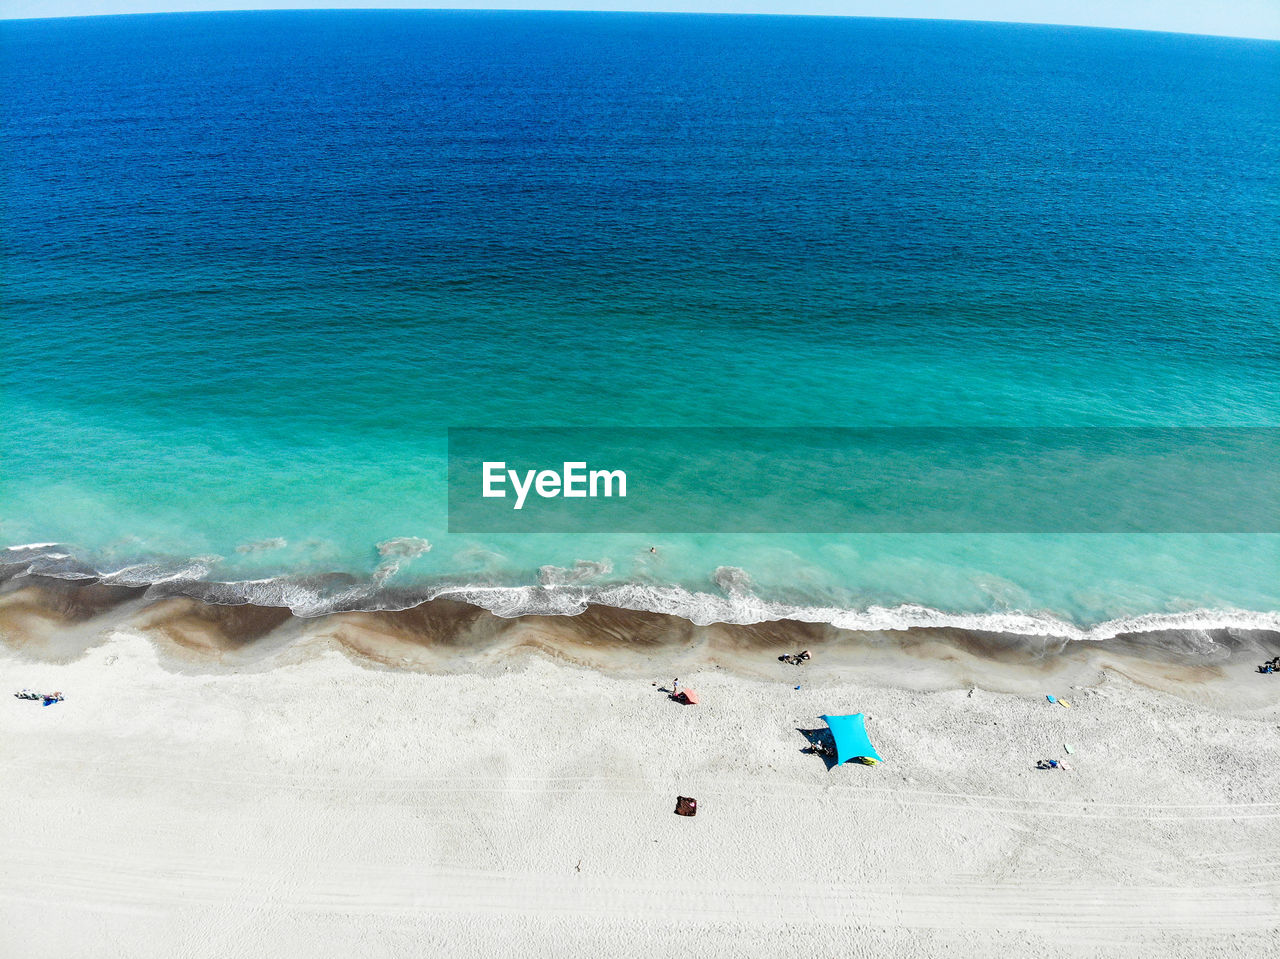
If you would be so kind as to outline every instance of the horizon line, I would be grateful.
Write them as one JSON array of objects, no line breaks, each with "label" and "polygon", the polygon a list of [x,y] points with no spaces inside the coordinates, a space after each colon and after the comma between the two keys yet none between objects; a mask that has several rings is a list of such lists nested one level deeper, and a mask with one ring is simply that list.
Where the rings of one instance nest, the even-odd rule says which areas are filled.
[{"label": "horizon line", "polygon": [[1003,25],[1133,32],[1280,43],[1280,36],[1218,33],[1205,33],[1141,27],[981,18],[931,17],[924,16],[898,17],[849,14],[778,11],[759,12],[735,11],[628,9],[584,9],[545,7],[397,7],[278,7],[266,6],[183,10],[121,11],[43,16],[11,15],[0,12],[0,22],[13,22],[131,17],[234,14],[239,13],[386,13],[525,13],[529,14],[558,13],[618,15],[736,17],[766,18],[770,17],[953,23],[985,23]]}]

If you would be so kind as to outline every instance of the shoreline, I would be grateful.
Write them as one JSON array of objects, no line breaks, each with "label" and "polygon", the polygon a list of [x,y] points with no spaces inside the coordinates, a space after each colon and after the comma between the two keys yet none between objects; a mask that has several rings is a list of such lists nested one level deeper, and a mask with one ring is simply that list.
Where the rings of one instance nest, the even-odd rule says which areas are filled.
[{"label": "shoreline", "polygon": [[[935,629],[1089,642],[1150,633],[1238,630],[1280,633],[1280,596],[1259,608],[1196,605],[1191,602],[1170,600],[1165,608],[1109,612],[1083,621],[1048,608],[1009,606],[978,611],[936,608],[905,598],[846,606],[829,596],[795,594],[788,599],[754,593],[749,573],[735,566],[718,566],[712,578],[716,592],[706,587],[644,579],[616,582],[591,582],[593,577],[609,572],[609,563],[578,561],[574,571],[544,566],[542,573],[555,569],[557,576],[537,583],[499,584],[444,578],[391,585],[376,572],[369,578],[345,572],[314,572],[235,580],[210,579],[212,556],[179,561],[157,558],[96,566],[67,547],[48,542],[6,547],[0,555],[0,594],[25,583],[95,584],[145,592],[149,599],[186,598],[217,606],[249,606],[286,609],[298,618],[313,619],[335,614],[405,612],[439,600],[475,606],[505,619],[533,616],[577,616],[596,606],[634,613],[673,616],[699,626],[727,624],[745,626],[781,621],[830,626],[850,632],[890,632]],[[393,575],[402,560],[391,558],[387,576]],[[428,551],[426,540],[415,540],[414,550]]]},{"label": "shoreline", "polygon": [[[976,688],[1027,695],[1047,686],[1090,687],[1112,673],[1164,692],[1207,703],[1227,703],[1244,713],[1270,704],[1280,692],[1255,666],[1280,653],[1280,632],[1239,630],[1168,630],[1084,642],[973,630],[929,628],[889,631],[854,631],[823,624],[783,620],[744,625],[718,623],[701,626],[675,616],[592,605],[579,615],[501,617],[479,607],[447,599],[432,600],[407,610],[337,613],[301,618],[280,607],[212,604],[184,596],[153,597],[147,590],[83,581],[29,578],[6,583],[0,591],[0,647],[32,663],[73,663],[122,632],[146,638],[165,667],[184,672],[267,671],[338,652],[365,668],[439,674],[491,673],[532,653],[609,676],[637,679],[654,673],[710,668],[764,683],[872,682],[918,692]],[[778,658],[808,648],[814,659],[800,667],[781,663]]]},{"label": "shoreline", "polygon": [[1180,631],[1239,631],[1280,634],[1280,609],[1190,607],[1131,613],[1095,621],[1075,622],[1057,612],[1005,607],[981,612],[939,609],[901,600],[894,606],[833,607],[822,599],[773,600],[751,592],[749,576],[737,567],[719,567],[714,577],[719,593],[656,583],[493,585],[448,581],[390,586],[374,577],[366,580],[341,572],[230,581],[208,580],[209,569],[198,559],[179,563],[133,562],[105,571],[87,564],[56,544],[35,543],[5,548],[0,568],[0,596],[31,584],[70,593],[96,585],[153,599],[188,598],[211,606],[281,608],[304,620],[348,613],[404,613],[440,600],[479,608],[501,618],[540,616],[578,616],[592,608],[605,607],[639,615],[673,616],[697,626],[753,626],[783,621],[830,627],[854,633],[879,633],[920,630],[958,630],[966,633],[1019,636],[1044,640],[1095,641]]}]

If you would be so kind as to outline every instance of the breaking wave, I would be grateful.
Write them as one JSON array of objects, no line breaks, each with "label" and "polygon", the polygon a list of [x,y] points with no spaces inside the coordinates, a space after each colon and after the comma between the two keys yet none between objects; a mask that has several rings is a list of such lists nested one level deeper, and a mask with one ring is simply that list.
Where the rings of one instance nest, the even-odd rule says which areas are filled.
[{"label": "breaking wave", "polygon": [[748,573],[744,570],[737,567],[727,566],[721,566],[716,569],[713,575],[713,580],[721,589],[731,593],[743,592],[751,588],[751,581]]},{"label": "breaking wave", "polygon": [[[1213,609],[1150,613],[1091,624],[1075,624],[1053,614],[1017,611],[958,613],[909,604],[851,609],[817,603],[810,605],[772,601],[751,592],[748,574],[734,567],[719,567],[712,576],[722,594],[687,589],[679,585],[591,584],[583,581],[610,573],[609,562],[578,561],[573,568],[542,567],[539,585],[502,586],[442,581],[398,589],[385,585],[390,574],[363,579],[343,573],[221,582],[207,579],[216,557],[200,557],[180,563],[138,562],[112,569],[96,569],[59,544],[32,544],[7,548],[0,556],[0,580],[30,575],[70,580],[95,579],[106,584],[145,588],[154,596],[185,596],[216,605],[288,608],[296,617],[316,617],[338,612],[406,610],[435,599],[449,599],[484,609],[500,617],[578,615],[595,606],[678,617],[698,626],[717,624],[750,625],[783,620],[832,626],[853,632],[873,632],[942,629],[1077,641],[1103,641],[1130,635],[1171,632],[1233,630],[1280,632],[1280,611]],[[407,538],[379,543],[379,551],[393,566],[431,549],[427,541]]]},{"label": "breaking wave", "polygon": [[285,548],[288,544],[284,538],[277,537],[243,544],[236,547],[237,554],[249,554],[275,550]]},{"label": "breaking wave", "polygon": [[582,583],[588,580],[607,575],[613,571],[612,563],[606,559],[598,562],[582,560],[577,560],[572,568],[566,568],[547,565],[539,568],[539,581],[542,586],[562,586]]},{"label": "breaking wave", "polygon": [[382,585],[399,571],[402,566],[409,561],[430,551],[432,546],[426,539],[415,537],[397,537],[377,544],[377,551],[383,559],[374,570],[373,579],[376,584]]},{"label": "breaking wave", "polygon": [[380,556],[391,558],[413,558],[424,554],[432,549],[431,543],[424,538],[416,537],[397,537],[392,539],[378,543],[377,550]]}]

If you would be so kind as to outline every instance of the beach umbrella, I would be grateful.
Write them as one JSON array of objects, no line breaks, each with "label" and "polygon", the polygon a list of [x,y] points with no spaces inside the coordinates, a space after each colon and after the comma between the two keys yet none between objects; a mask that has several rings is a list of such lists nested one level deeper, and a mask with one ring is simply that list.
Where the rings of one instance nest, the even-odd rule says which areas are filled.
[{"label": "beach umbrella", "polygon": [[820,717],[829,727],[836,743],[837,763],[842,764],[852,759],[866,757],[880,762],[881,758],[870,741],[865,728],[864,714],[858,713],[850,715],[832,716],[825,715]]},{"label": "beach umbrella", "polygon": [[685,704],[694,705],[699,704],[700,700],[696,691],[690,688],[684,688],[674,698]]}]

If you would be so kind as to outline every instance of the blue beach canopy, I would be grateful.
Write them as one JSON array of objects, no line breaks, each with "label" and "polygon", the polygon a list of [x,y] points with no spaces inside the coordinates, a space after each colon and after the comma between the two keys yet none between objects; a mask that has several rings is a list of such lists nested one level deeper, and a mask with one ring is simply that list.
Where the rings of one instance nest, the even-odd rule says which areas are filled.
[{"label": "blue beach canopy", "polygon": [[881,762],[881,758],[870,741],[865,728],[864,714],[858,714],[839,716],[821,716],[831,730],[836,746],[838,764],[842,764],[853,758],[869,757]]}]

